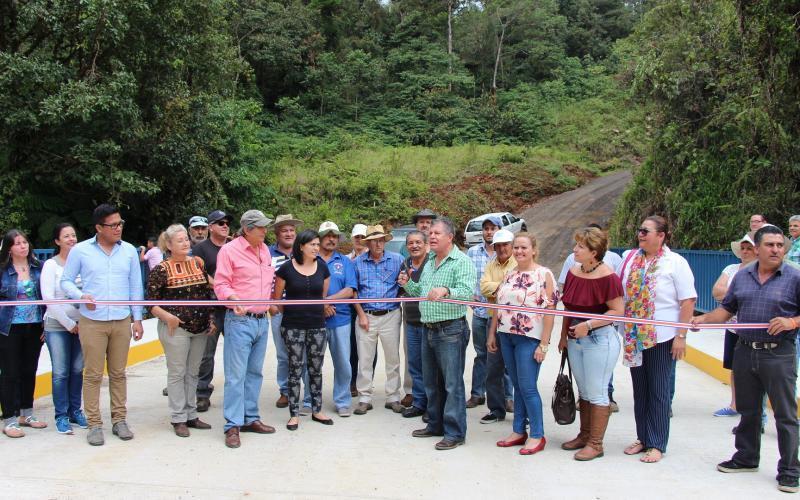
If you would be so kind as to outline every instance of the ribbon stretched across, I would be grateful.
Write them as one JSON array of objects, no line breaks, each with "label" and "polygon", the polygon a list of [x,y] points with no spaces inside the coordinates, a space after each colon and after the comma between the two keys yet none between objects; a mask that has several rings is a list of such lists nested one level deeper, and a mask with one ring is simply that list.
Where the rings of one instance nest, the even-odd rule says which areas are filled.
[{"label": "ribbon stretched across", "polygon": [[[184,306],[203,307],[228,306],[303,305],[373,303],[377,299],[369,298],[351,298],[347,299],[298,300],[273,300],[269,299],[245,300],[189,300],[185,301],[167,300],[130,300],[126,301],[104,300],[91,301],[82,299],[19,301],[0,301],[0,307],[33,305],[84,304],[92,303],[99,306]],[[705,324],[694,326],[690,323],[686,323],[611,315],[606,315],[523,306],[500,305],[481,302],[442,298],[434,302],[439,302],[501,310],[505,310],[584,319],[610,320],[621,323],[646,324],[679,328],[702,329],[766,329],[769,325],[765,323],[725,323]],[[428,301],[428,299],[412,297],[400,297],[396,298],[380,298],[381,303],[415,302]]]}]

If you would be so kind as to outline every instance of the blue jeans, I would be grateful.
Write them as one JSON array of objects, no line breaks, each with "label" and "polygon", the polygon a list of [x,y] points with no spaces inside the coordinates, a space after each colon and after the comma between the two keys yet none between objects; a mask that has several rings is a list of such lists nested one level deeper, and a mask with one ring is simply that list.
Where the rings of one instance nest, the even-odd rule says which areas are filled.
[{"label": "blue jeans", "polygon": [[[334,368],[333,400],[337,410],[341,408],[349,408],[351,404],[350,386],[351,378],[350,355],[350,322],[346,324],[335,328],[327,328],[327,342],[330,350]],[[303,406],[308,407],[312,407],[311,395],[306,390]],[[307,368],[303,369],[303,381],[304,387],[309,388],[309,380]]]},{"label": "blue jeans", "polygon": [[620,354],[621,346],[620,340],[613,326],[609,325],[592,331],[590,335],[577,339],[568,339],[568,355],[571,369],[578,387],[579,397],[595,405],[602,406],[608,406],[610,402],[608,388],[613,371]]},{"label": "blue jeans", "polygon": [[484,318],[473,315],[472,322],[472,337],[473,347],[476,354],[473,365],[472,372],[472,383],[471,396],[476,397],[484,397],[486,392],[487,360],[487,350],[486,345],[488,318]]},{"label": "blue jeans", "polygon": [[223,415],[226,421],[224,430],[249,424],[260,419],[258,404],[263,378],[262,371],[266,350],[269,331],[268,318],[259,319],[247,316],[238,316],[229,310],[225,315],[224,356],[224,370],[225,378],[223,404]]},{"label": "blue jeans", "polygon": [[467,427],[465,391],[463,377],[464,373],[466,349],[469,339],[469,330],[465,317],[441,325],[425,326],[422,347],[422,360],[423,378],[428,401],[427,412],[429,418],[427,430],[435,434],[443,434],[445,439],[453,441],[464,441]]},{"label": "blue jeans", "polygon": [[45,331],[45,340],[51,357],[52,373],[52,392],[56,418],[66,416],[71,416],[81,408],[81,400],[83,381],[83,358],[79,336],[66,331]]},{"label": "blue jeans", "polygon": [[425,330],[423,326],[411,324],[406,322],[405,327],[406,334],[408,371],[412,379],[412,396],[413,400],[412,405],[417,408],[423,410],[427,410],[427,396],[425,392],[425,387],[423,375],[422,358],[422,344],[425,337]]},{"label": "blue jeans", "polygon": [[[282,337],[281,332],[282,314],[278,314],[270,317],[270,325],[276,350],[277,365],[276,374],[276,381],[279,388],[279,393],[288,397],[288,387],[289,371],[288,352]],[[306,363],[304,360],[303,377],[303,382],[305,398],[303,402],[308,401],[310,406],[310,395],[307,389],[308,379]]]},{"label": "blue jeans", "polygon": [[540,438],[544,436],[542,402],[537,386],[540,364],[534,360],[534,354],[541,341],[537,339],[515,334],[500,333],[498,335],[503,358],[514,385],[515,390],[513,431],[518,434],[524,434],[528,425],[530,426],[530,438]]}]

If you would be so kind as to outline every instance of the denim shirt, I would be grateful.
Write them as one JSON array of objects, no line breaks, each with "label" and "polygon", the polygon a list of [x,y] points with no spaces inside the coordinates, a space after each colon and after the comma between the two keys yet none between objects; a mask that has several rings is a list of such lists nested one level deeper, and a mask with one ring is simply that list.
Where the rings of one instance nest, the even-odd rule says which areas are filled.
[{"label": "denim shirt", "polygon": [[[17,292],[18,274],[10,262],[2,271],[2,275],[0,275],[0,300],[9,301],[17,300]],[[0,307],[0,334],[7,336],[14,316],[15,306]],[[38,261],[34,261],[30,266],[30,276],[35,285],[35,300],[41,300],[40,278],[42,269],[41,265]],[[44,314],[45,310],[44,306],[38,306],[40,310],[40,316]]]}]

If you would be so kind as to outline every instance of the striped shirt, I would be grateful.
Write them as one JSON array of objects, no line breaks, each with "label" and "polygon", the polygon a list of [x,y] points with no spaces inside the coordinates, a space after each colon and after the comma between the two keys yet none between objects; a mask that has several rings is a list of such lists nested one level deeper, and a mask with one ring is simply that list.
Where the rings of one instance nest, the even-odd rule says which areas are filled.
[{"label": "striped shirt", "polygon": [[[448,298],[463,300],[470,300],[473,296],[477,279],[475,267],[471,260],[454,245],[450,252],[437,266],[435,252],[431,252],[421,274],[419,282],[408,281],[404,288],[410,296],[419,297],[426,297],[431,289],[438,287],[447,287],[450,291]],[[422,323],[433,323],[461,318],[466,315],[466,306],[462,305],[427,301],[421,301],[420,305],[421,319]]]},{"label": "striped shirt", "polygon": [[[473,263],[476,269],[477,277],[473,300],[480,302],[487,302],[487,298],[482,295],[480,287],[480,282],[488,263],[494,256],[490,256],[486,248],[489,244],[485,243],[484,244],[476,245],[467,250],[467,255]],[[484,318],[488,318],[488,309],[481,307],[473,307],[473,313],[475,317]]]},{"label": "striped shirt", "polygon": [[[377,262],[371,256],[369,251],[355,258],[354,262],[358,284],[358,298],[398,298],[399,287],[397,280],[404,260],[400,254],[393,252],[385,252]],[[364,311],[393,310],[400,308],[399,302],[392,303],[375,301],[377,302],[361,303]]]}]

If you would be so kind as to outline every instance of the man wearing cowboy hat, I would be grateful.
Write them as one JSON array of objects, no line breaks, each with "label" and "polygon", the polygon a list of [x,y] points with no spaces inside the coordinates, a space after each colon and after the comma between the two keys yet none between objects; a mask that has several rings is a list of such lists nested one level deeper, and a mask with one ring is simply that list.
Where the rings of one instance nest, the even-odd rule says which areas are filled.
[{"label": "man wearing cowboy hat", "polygon": [[430,209],[424,208],[415,214],[412,218],[412,222],[416,227],[420,231],[425,234],[426,238],[429,234],[429,230],[433,222],[437,217],[437,214]]},{"label": "man wearing cowboy hat", "polygon": [[[269,249],[276,271],[285,263],[292,259],[292,249],[297,233],[297,227],[303,224],[303,221],[294,218],[292,214],[277,215],[272,227],[276,238],[276,243],[270,246]],[[273,334],[273,340],[276,348],[277,362],[277,368],[276,377],[280,393],[279,399],[275,402],[278,408],[284,408],[288,406],[288,378],[289,370],[287,350],[280,333],[282,314],[273,313],[270,322]],[[306,415],[311,409],[304,406],[301,410],[301,415]]]},{"label": "man wearing cowboy hat", "polygon": [[[340,417],[349,417],[351,413],[351,397],[350,393],[351,371],[350,360],[351,308],[349,304],[325,305],[327,341],[330,350],[334,368],[333,399]],[[354,297],[358,285],[354,266],[351,260],[337,251],[341,234],[337,225],[329,220],[320,225],[318,232],[320,239],[320,257],[327,263],[330,275],[327,299],[349,299]],[[304,406],[311,406],[310,398],[307,394]]]},{"label": "man wearing cowboy hat", "polygon": [[372,302],[354,305],[358,315],[356,330],[359,363],[358,367],[357,386],[359,401],[354,413],[360,416],[372,409],[373,377],[373,363],[379,338],[383,347],[386,370],[386,408],[398,413],[404,409],[400,402],[402,395],[400,376],[400,360],[399,356],[401,319],[400,304],[396,302],[381,302],[380,299],[393,298],[398,297],[399,287],[397,280],[404,259],[397,253],[384,251],[386,241],[391,240],[392,236],[385,233],[382,225],[368,226],[365,241],[369,250],[354,260],[358,282],[358,298],[376,299]]}]

